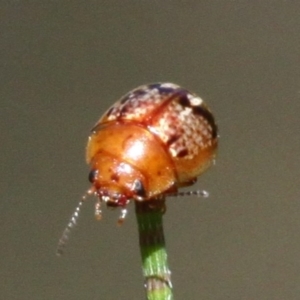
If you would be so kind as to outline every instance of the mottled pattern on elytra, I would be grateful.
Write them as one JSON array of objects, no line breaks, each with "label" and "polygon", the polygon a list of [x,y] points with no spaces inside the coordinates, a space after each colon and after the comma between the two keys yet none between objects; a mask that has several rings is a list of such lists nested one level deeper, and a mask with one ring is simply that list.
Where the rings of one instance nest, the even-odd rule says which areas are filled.
[{"label": "mottled pattern on elytra", "polygon": [[152,84],[139,87],[125,95],[106,112],[98,124],[119,120],[130,120],[143,123],[167,145],[172,156],[187,159],[191,159],[201,151],[211,146],[217,135],[217,129],[212,115],[206,106],[202,99],[190,93],[186,90],[172,83],[159,83],[157,84]]},{"label": "mottled pattern on elytra", "polygon": [[175,84],[169,83],[164,84],[153,84],[141,86],[131,91],[114,104],[103,116],[100,121],[102,122],[112,121],[120,119],[132,120],[144,122],[147,117],[152,115],[153,111],[157,109],[161,104],[173,94],[177,90],[181,88]]},{"label": "mottled pattern on elytra", "polygon": [[[191,159],[198,154],[198,152],[212,146],[213,136],[213,131],[212,127],[204,117],[200,115],[196,115],[193,111],[192,106],[184,107],[179,102],[180,96],[178,97],[167,106],[155,123],[151,124],[151,130],[155,132],[162,140],[165,143],[169,145],[169,150],[173,157],[183,157],[189,159]],[[189,95],[190,97],[194,97],[193,95]]]}]

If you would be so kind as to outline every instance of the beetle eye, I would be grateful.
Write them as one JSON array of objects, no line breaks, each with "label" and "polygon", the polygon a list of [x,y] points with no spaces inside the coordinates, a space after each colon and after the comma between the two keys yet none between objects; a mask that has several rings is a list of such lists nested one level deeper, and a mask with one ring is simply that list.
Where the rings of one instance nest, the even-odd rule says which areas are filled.
[{"label": "beetle eye", "polygon": [[133,184],[133,188],[134,192],[138,195],[136,196],[144,197],[146,196],[146,192],[144,187],[141,181],[142,180],[135,180]]},{"label": "beetle eye", "polygon": [[89,174],[88,179],[91,183],[95,183],[94,182],[98,174],[98,170],[94,170],[96,169],[92,170],[91,170]]}]

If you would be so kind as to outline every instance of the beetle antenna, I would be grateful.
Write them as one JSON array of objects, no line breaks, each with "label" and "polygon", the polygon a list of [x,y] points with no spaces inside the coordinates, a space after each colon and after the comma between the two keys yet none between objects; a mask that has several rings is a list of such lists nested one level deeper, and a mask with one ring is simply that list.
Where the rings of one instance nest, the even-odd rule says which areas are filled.
[{"label": "beetle antenna", "polygon": [[173,193],[167,195],[168,197],[172,197],[187,196],[194,196],[206,198],[209,197],[209,192],[208,192],[204,190],[196,190],[194,191],[185,191]]},{"label": "beetle antenna", "polygon": [[94,193],[94,190],[95,189],[91,188],[84,194],[82,198],[79,202],[66,227],[63,232],[61,237],[59,240],[56,252],[57,257],[58,256],[62,256],[71,232],[71,231],[76,224],[80,213],[81,207],[86,200],[88,196]]}]

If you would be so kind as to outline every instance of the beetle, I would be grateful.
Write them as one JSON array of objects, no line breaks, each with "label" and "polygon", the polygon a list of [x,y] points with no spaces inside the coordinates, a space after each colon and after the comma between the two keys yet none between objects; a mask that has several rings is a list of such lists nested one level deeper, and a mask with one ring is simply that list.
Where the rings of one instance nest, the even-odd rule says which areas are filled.
[{"label": "beetle", "polygon": [[89,138],[86,153],[87,163],[91,164],[91,171],[89,177],[95,192],[108,206],[119,207],[125,207],[131,200],[144,201],[155,198],[163,194],[176,193],[178,188],[192,184],[196,181],[197,176],[207,169],[214,159],[217,146],[217,128],[212,114],[201,98],[172,83],[155,83],[138,87],[124,96],[110,108],[106,112],[95,125]]},{"label": "beetle", "polygon": [[[98,196],[95,212],[97,218],[101,219],[101,203],[105,202],[108,207],[121,207],[120,223],[125,217],[127,204],[131,201],[144,201],[164,199],[166,196],[179,194],[178,189],[195,183],[198,176],[206,170],[214,161],[218,143],[218,130],[212,112],[201,98],[185,89],[173,83],[155,83],[137,87],[122,97],[106,111],[91,131],[86,150],[86,159],[91,168],[89,175],[89,180],[92,186],[87,192],[82,201],[90,194]],[[74,225],[80,209],[81,202],[72,217],[67,229]]]}]

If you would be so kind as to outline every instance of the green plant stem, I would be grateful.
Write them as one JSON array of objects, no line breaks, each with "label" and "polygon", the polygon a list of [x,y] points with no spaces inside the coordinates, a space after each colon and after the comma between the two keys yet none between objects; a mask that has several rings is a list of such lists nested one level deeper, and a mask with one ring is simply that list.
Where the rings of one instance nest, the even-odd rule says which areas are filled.
[{"label": "green plant stem", "polygon": [[145,287],[148,300],[173,300],[172,285],[171,283],[170,272],[167,261],[167,252],[165,246],[165,242],[163,230],[163,215],[165,211],[165,200],[157,199],[151,201],[135,202],[136,213],[138,226],[140,248],[142,259],[142,264],[145,281]]}]

